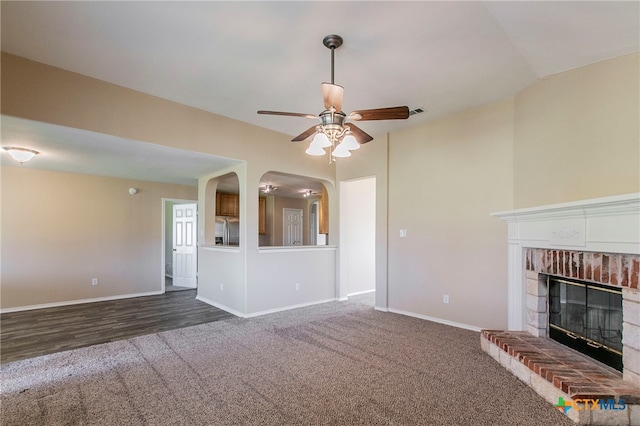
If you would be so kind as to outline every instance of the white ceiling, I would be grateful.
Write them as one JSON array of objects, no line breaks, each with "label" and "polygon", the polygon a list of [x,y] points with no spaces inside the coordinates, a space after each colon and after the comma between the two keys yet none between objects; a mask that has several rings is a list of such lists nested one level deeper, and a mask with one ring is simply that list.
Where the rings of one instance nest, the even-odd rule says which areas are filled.
[{"label": "white ceiling", "polygon": [[[17,55],[294,136],[314,124],[305,118],[257,115],[256,110],[263,109],[317,114],[322,111],[321,82],[330,80],[330,51],[321,44],[325,35],[340,34],[345,42],[335,53],[335,83],[345,87],[344,111],[403,105],[427,110],[405,121],[360,122],[359,127],[373,135],[407,127],[471,107],[512,96],[538,78],[640,50],[640,2],[634,1],[430,2],[289,2],[21,2],[1,1],[1,50]],[[55,138],[61,130],[24,120],[11,121],[11,135],[32,130]],[[102,136],[84,131],[70,150],[81,146],[86,156],[98,144],[84,141]],[[158,160],[161,169],[166,164],[163,150],[156,147],[153,156],[144,155],[144,164]],[[7,145],[4,128],[7,117],[3,117],[3,145]],[[119,140],[125,147],[137,142]],[[183,151],[185,162],[194,160]]]},{"label": "white ceiling", "polygon": [[[182,150],[159,145],[129,140],[104,134],[6,116],[2,116],[2,146],[28,147],[41,153],[35,159],[19,167],[42,169],[148,181],[196,186],[199,177],[235,165],[240,161],[198,152]],[[1,165],[16,165],[7,154],[3,154]]]}]

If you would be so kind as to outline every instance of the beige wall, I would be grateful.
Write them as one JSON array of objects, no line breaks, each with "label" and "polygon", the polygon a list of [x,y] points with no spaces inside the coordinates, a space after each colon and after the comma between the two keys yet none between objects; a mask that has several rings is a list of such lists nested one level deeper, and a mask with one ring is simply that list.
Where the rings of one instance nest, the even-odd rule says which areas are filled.
[{"label": "beige wall", "polygon": [[[164,268],[162,262],[162,215],[163,209],[162,198],[196,199],[198,189],[193,187],[57,172],[35,170],[21,167],[3,167],[1,171],[2,179],[2,274],[1,305],[2,309],[43,304],[155,292],[161,292]],[[127,189],[133,186],[140,190],[134,197],[129,194]],[[91,278],[98,278],[99,285],[91,286]]]},{"label": "beige wall", "polygon": [[618,58],[559,74],[537,82],[519,93],[515,100],[514,182],[515,207],[520,208],[578,200],[640,191],[640,92],[639,55],[635,54]]},{"label": "beige wall", "polygon": [[[390,310],[411,313],[482,328],[502,328],[506,326],[507,268],[506,225],[490,216],[491,212],[510,209],[513,204],[512,142],[513,138],[513,101],[507,100],[466,111],[391,135],[389,143],[389,216],[388,297]],[[399,229],[407,229],[407,238],[399,238]],[[444,294],[450,296],[450,304],[443,304]]]},{"label": "beige wall", "polygon": [[[253,284],[246,272],[256,261],[258,242],[258,186],[262,175],[269,170],[317,179],[329,185],[331,199],[338,196],[333,188],[334,170],[324,159],[304,155],[304,144],[291,144],[288,136],[91,78],[4,53],[2,57],[2,114],[114,135],[121,137],[243,160],[242,164],[230,171],[236,171],[240,182],[241,250],[231,255],[201,249],[199,260],[198,294],[214,303],[220,295],[219,286],[221,276],[228,277],[225,288],[231,290],[229,306],[240,312],[246,312],[247,288]],[[300,290],[296,295],[297,301],[312,303],[316,297],[313,291]],[[207,215],[205,190],[198,191],[199,208],[202,215]],[[200,178],[199,185],[205,187],[209,179],[218,175],[213,173]],[[273,298],[272,308],[287,306],[287,302]],[[335,290],[334,279],[327,280],[324,289]],[[198,241],[204,241],[204,226],[200,225]],[[270,293],[263,281],[256,279],[256,285],[261,285],[265,292]],[[331,224],[330,235],[337,235],[337,225]],[[331,214],[337,216],[337,203],[332,203]],[[327,270],[328,278],[336,275]],[[299,279],[292,275],[291,280]]]}]

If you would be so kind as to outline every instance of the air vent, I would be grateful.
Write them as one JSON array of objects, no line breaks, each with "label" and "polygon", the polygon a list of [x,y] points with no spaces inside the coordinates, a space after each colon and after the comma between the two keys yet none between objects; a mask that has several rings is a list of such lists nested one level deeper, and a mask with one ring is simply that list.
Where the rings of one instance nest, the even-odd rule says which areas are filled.
[{"label": "air vent", "polygon": [[425,111],[423,108],[419,107],[414,109],[409,112],[410,116],[422,113],[426,112]]}]

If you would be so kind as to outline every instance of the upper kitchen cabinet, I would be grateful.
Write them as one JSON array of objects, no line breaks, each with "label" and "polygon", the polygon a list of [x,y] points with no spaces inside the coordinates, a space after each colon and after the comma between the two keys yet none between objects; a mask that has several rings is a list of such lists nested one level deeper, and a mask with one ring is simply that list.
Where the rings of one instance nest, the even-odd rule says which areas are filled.
[{"label": "upper kitchen cabinet", "polygon": [[216,192],[216,216],[222,216],[239,217],[239,198],[238,194],[220,192]]},{"label": "upper kitchen cabinet", "polygon": [[266,219],[267,201],[266,197],[259,197],[258,221],[259,223],[258,231],[259,235],[266,235]]}]

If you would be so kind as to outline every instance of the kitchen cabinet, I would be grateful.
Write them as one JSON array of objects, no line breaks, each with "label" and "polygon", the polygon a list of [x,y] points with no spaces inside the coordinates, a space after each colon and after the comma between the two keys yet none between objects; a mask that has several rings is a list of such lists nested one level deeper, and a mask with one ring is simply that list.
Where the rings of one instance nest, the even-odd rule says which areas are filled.
[{"label": "kitchen cabinet", "polygon": [[323,185],[322,192],[319,198],[319,229],[318,234],[329,234],[329,227],[328,212],[329,214],[328,205],[328,194],[326,190]]},{"label": "kitchen cabinet", "polygon": [[239,217],[239,194],[222,193],[218,192],[216,194],[216,216],[224,216]]},{"label": "kitchen cabinet", "polygon": [[258,230],[260,235],[265,235],[266,233],[266,198],[264,197],[259,197],[259,225]]}]

